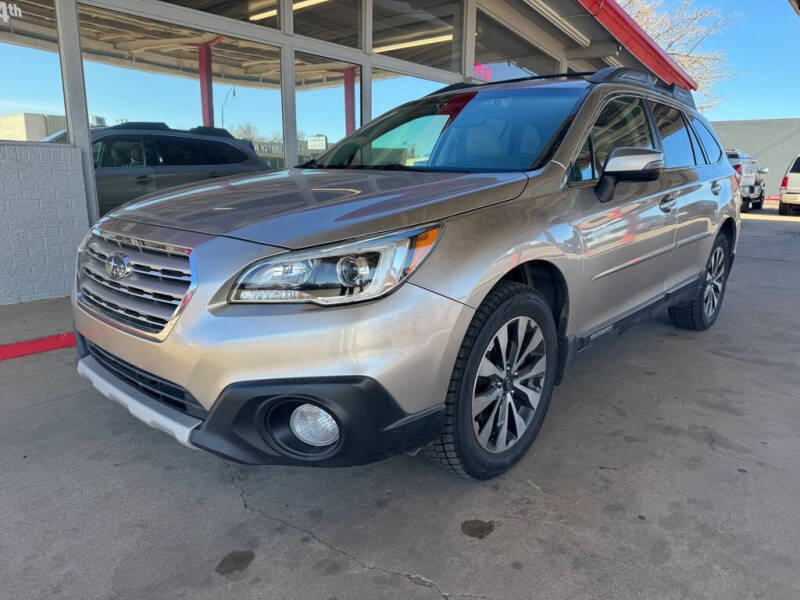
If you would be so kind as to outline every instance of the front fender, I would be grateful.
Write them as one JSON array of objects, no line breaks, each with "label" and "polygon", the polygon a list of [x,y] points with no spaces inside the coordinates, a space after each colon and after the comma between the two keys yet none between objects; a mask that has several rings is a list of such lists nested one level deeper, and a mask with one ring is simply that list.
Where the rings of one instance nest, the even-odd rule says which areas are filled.
[{"label": "front fender", "polygon": [[[571,285],[581,280],[581,266],[582,245],[581,238],[574,226],[564,222],[563,207],[559,211],[553,195],[543,195],[533,199],[524,195],[518,199],[448,219],[435,250],[410,281],[417,285],[443,295],[476,309],[498,281],[520,264],[536,260],[550,263],[561,273],[566,283],[571,312],[581,308],[575,304],[581,299]],[[569,323],[566,334],[570,333]]]}]

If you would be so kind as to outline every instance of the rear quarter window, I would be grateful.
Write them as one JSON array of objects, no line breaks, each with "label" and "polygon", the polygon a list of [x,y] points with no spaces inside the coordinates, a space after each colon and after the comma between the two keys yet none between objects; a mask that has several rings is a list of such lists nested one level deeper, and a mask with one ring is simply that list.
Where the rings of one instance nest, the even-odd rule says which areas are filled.
[{"label": "rear quarter window", "polygon": [[791,173],[800,173],[800,157],[796,158],[790,170]]},{"label": "rear quarter window", "polygon": [[723,153],[722,149],[717,141],[716,137],[700,119],[690,114],[690,121],[700,140],[704,148],[709,161],[713,164],[717,163],[721,158]]}]

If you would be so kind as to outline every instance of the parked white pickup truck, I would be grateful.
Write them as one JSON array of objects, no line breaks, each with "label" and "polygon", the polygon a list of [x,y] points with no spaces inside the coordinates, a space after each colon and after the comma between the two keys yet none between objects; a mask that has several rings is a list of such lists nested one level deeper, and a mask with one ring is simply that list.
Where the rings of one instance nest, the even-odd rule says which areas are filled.
[{"label": "parked white pickup truck", "polygon": [[762,178],[758,176],[768,173],[768,168],[758,169],[756,158],[749,154],[739,150],[726,148],[725,151],[728,159],[735,170],[739,181],[741,196],[741,208],[742,212],[747,212],[750,208],[757,209],[763,208],[765,192]]},{"label": "parked white pickup truck", "polygon": [[793,160],[781,182],[780,192],[779,215],[788,215],[794,209],[800,209],[800,155]]}]

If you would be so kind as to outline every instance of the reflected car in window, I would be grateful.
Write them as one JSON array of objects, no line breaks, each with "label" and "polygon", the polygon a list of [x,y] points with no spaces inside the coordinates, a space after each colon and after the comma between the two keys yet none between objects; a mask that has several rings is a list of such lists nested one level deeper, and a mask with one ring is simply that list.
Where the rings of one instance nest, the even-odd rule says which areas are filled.
[{"label": "reflected car in window", "polygon": [[[123,203],[143,195],[180,185],[242,173],[267,170],[268,164],[255,151],[251,142],[234,138],[227,130],[213,127],[196,127],[190,130],[175,130],[162,123],[128,123],[115,126],[92,129],[92,149],[99,208],[101,216]],[[61,142],[63,133],[51,136],[44,141]]]}]

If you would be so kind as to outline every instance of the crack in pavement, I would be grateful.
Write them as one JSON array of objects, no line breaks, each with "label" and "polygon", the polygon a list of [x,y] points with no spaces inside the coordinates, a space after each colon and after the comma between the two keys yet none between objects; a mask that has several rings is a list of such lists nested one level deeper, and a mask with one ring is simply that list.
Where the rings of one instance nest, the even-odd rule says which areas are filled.
[{"label": "crack in pavement", "polygon": [[[238,492],[244,509],[258,514],[264,518],[281,524],[309,536],[319,544],[351,560],[365,570],[380,572],[384,574],[397,576],[407,580],[413,584],[434,590],[443,600],[450,600],[454,595],[443,591],[436,582],[420,575],[398,571],[365,562],[351,553],[320,538],[317,534],[310,530],[279,517],[272,515],[248,502],[246,493],[242,486],[237,484],[236,476],[231,474],[231,483]],[[457,593],[455,596],[465,598],[473,598],[488,600],[487,596],[464,593]],[[226,470],[231,471],[229,463],[225,461]]]}]

